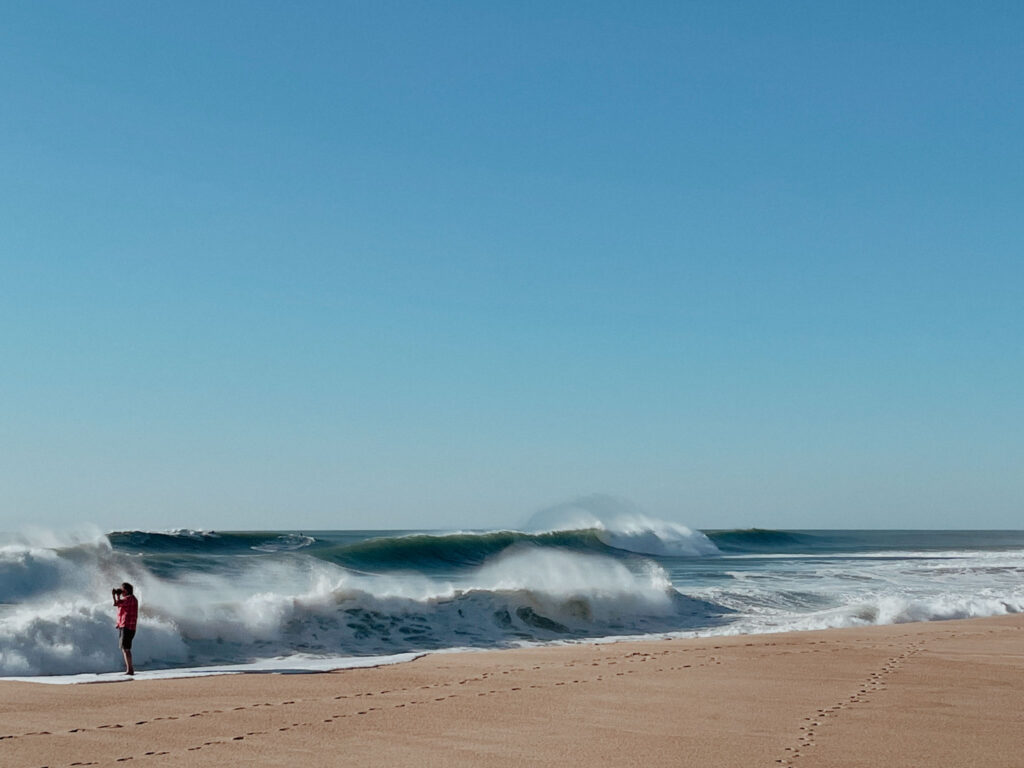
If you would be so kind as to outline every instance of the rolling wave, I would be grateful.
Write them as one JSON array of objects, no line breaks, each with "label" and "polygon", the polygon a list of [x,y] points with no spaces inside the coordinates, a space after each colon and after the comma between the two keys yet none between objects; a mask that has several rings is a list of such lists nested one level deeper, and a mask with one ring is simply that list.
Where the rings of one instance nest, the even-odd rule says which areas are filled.
[{"label": "rolling wave", "polygon": [[52,675],[115,670],[119,662],[109,587],[131,580],[142,603],[136,663],[149,669],[247,663],[283,657],[324,658],[389,655],[446,648],[481,647],[679,632],[706,634],[758,632],[988,615],[1024,611],[1024,533],[731,530],[704,533],[590,499],[546,511],[518,531],[451,532],[317,531],[221,532],[192,530],[0,536],[0,675]]},{"label": "rolling wave", "polygon": [[159,532],[141,531],[122,531],[108,534],[109,543],[117,550],[153,554],[225,555],[255,553],[269,554],[300,550],[320,559],[355,569],[382,570],[463,570],[475,568],[511,547],[524,545],[615,557],[650,555],[665,557],[700,557],[716,555],[720,551],[706,535],[676,523],[651,518],[632,511],[603,512],[599,514],[584,510],[578,504],[570,510],[560,508],[533,518],[523,530],[393,533],[385,533],[341,541],[320,541],[314,536],[285,532],[224,532],[184,530]]},{"label": "rolling wave", "polygon": [[148,553],[235,554],[249,550],[267,552],[297,549],[315,544],[315,537],[287,532],[221,532],[186,529],[178,529],[170,531],[147,531],[137,530],[112,532],[106,535],[111,545],[118,549]]},{"label": "rolling wave", "polygon": [[746,553],[789,551],[800,549],[806,550],[820,547],[824,542],[822,537],[809,534],[778,530],[751,528],[716,531],[708,531],[707,536],[720,551],[731,553],[739,552]]},{"label": "rolling wave", "polygon": [[218,555],[286,552],[309,548],[312,556],[356,568],[396,569],[407,568],[472,568],[511,546],[524,544],[580,552],[613,555],[652,555],[664,557],[706,557],[720,554],[827,551],[830,541],[824,534],[754,528],[701,532],[673,523],[636,515],[604,518],[577,516],[543,530],[520,530],[437,532],[378,535],[352,542],[336,543],[318,540],[315,536],[289,532],[148,531],[120,531],[107,534],[110,544],[117,550],[154,554],[195,554]]},{"label": "rolling wave", "polygon": [[[298,653],[321,655],[374,655],[457,647],[494,647],[522,643],[673,631],[712,625],[729,611],[708,601],[686,597],[672,586],[666,572],[651,561],[633,569],[609,556],[574,552],[518,541],[457,581],[415,573],[365,574],[292,551],[288,557],[229,558],[219,573],[190,568],[173,579],[162,578],[137,557],[100,542],[78,549],[77,561],[65,563],[62,551],[33,548],[5,551],[0,560],[8,605],[0,614],[0,675],[66,674],[117,669],[117,657],[108,587],[126,577],[134,583],[141,602],[140,620],[146,634],[135,655],[139,666],[172,667],[245,662]],[[24,592],[9,587],[42,582],[46,599],[25,600]]]},{"label": "rolling wave", "polygon": [[516,531],[437,533],[424,533],[375,537],[365,541],[317,550],[315,555],[323,559],[358,568],[396,569],[411,568],[467,568],[480,566],[488,559],[511,547],[527,545],[548,548],[559,548],[575,552],[609,554],[610,548],[600,540],[595,530],[577,530],[533,534]]}]

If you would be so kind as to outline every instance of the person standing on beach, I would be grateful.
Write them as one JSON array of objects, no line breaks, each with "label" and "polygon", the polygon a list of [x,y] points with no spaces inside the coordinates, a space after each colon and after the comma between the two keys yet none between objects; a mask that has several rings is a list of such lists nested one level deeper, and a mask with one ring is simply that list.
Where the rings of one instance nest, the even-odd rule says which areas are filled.
[{"label": "person standing on beach", "polygon": [[132,583],[124,582],[120,588],[113,588],[112,593],[114,606],[118,608],[116,625],[119,631],[119,645],[123,654],[126,667],[125,674],[134,676],[134,671],[132,655],[132,643],[136,631],[138,612],[138,599],[134,596]]}]

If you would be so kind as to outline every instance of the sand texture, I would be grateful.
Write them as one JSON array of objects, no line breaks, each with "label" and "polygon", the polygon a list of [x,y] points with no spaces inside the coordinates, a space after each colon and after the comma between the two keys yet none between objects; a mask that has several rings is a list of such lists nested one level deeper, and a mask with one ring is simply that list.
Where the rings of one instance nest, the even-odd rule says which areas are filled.
[{"label": "sand texture", "polygon": [[625,643],[434,655],[401,665],[306,675],[265,674],[64,686],[0,682],[0,764],[6,768],[51,766],[505,766],[698,766],[702,768],[772,766],[926,768],[1021,768],[1024,755],[1024,616],[758,636]]}]

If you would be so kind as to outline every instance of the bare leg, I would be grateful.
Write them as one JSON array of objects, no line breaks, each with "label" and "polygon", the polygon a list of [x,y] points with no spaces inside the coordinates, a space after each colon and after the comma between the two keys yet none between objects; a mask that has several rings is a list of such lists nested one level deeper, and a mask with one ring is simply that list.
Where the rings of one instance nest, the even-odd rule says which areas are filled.
[{"label": "bare leg", "polygon": [[134,675],[134,670],[133,665],[132,654],[131,650],[126,649],[122,649],[123,654],[126,666],[126,675]]}]

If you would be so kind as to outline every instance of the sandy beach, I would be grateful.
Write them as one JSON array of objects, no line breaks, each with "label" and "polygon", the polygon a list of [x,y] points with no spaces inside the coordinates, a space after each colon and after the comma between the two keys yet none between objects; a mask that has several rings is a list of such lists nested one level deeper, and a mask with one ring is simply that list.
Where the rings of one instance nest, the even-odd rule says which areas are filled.
[{"label": "sandy beach", "polygon": [[1020,767],[1024,741],[1024,616],[754,636],[598,644],[432,655],[402,665],[305,675],[263,674],[63,686],[0,682],[0,764],[6,767],[146,764],[165,766],[324,766],[347,765],[406,766],[780,766]]}]

